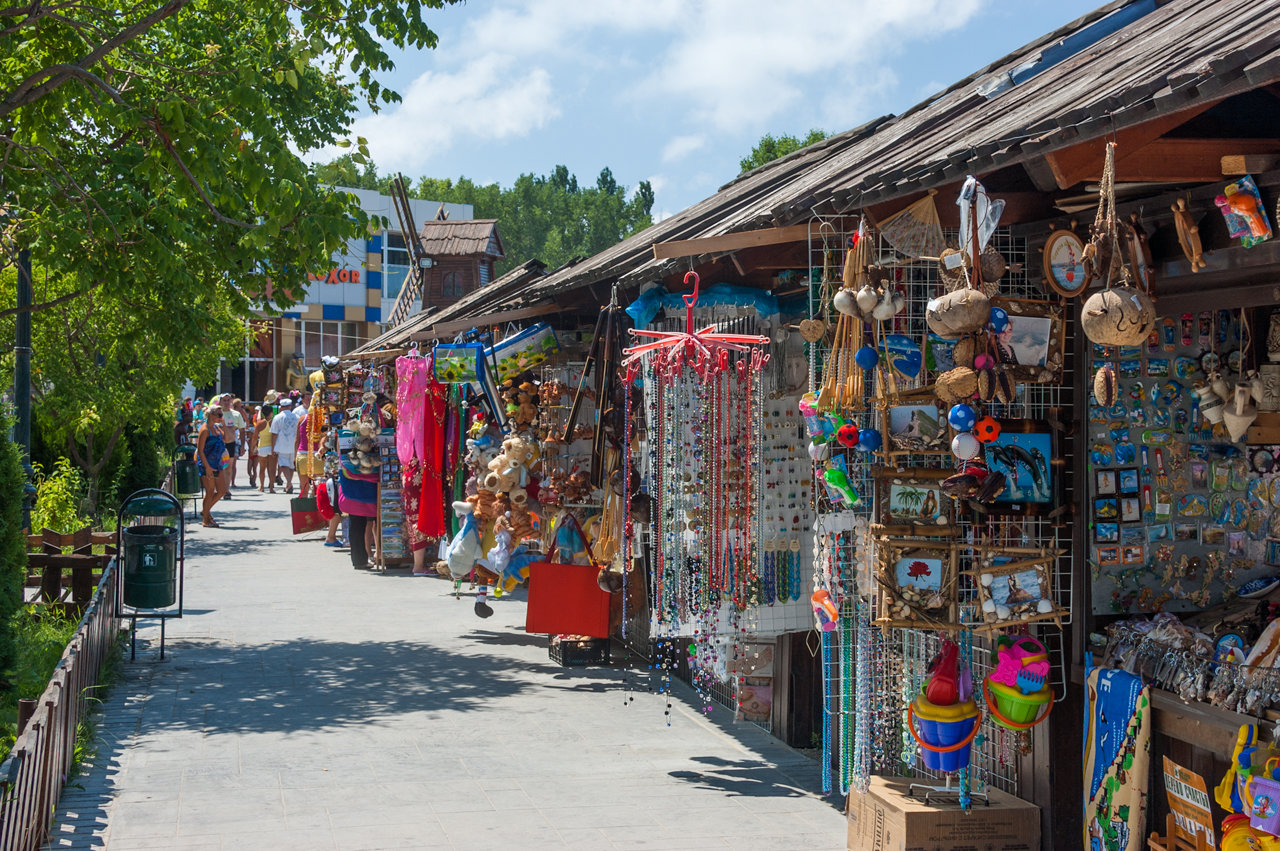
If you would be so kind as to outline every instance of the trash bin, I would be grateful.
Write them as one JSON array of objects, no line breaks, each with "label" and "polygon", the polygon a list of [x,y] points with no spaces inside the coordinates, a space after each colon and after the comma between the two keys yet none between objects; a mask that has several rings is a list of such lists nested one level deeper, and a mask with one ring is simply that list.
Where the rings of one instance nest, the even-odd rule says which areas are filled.
[{"label": "trash bin", "polygon": [[195,456],[196,446],[182,445],[176,448],[177,453],[174,460],[174,495],[181,500],[190,499],[200,496],[202,491],[198,467]]},{"label": "trash bin", "polygon": [[123,570],[123,598],[125,605],[140,609],[158,609],[170,606],[176,601],[176,573],[177,551],[179,533],[177,528],[164,525],[136,525],[121,529]]}]

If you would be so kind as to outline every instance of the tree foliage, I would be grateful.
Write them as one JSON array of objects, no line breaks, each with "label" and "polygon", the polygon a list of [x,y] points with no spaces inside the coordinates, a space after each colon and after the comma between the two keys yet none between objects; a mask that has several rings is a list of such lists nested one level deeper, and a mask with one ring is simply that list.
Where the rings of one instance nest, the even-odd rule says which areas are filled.
[{"label": "tree foliage", "polygon": [[[32,315],[32,377],[35,425],[45,440],[60,448],[85,474],[87,511],[94,514],[107,469],[121,440],[130,429],[153,429],[170,424],[174,396],[188,377],[198,384],[215,376],[222,356],[232,359],[243,356],[246,327],[231,305],[220,303],[217,291],[199,294],[176,321],[186,323],[186,333],[173,338],[151,332],[159,320],[156,316],[140,317],[128,302],[106,289],[97,289],[70,300],[57,301],[79,284],[73,276],[45,275],[43,269],[35,270],[36,299],[57,304]],[[17,274],[11,268],[0,273],[0,311],[13,305]],[[0,334],[12,337],[12,317],[0,323]]]},{"label": "tree foliage", "polygon": [[[326,186],[304,164],[298,154],[339,143],[360,103],[376,108],[399,97],[379,84],[376,75],[393,67],[389,49],[433,48],[437,40],[422,15],[455,0],[98,0],[91,2],[35,3],[0,0],[0,202],[7,212],[0,236],[31,248],[38,263],[75,284],[62,295],[72,300],[99,290],[159,336],[175,341],[214,317],[194,315],[205,306],[247,314],[254,300],[269,293],[284,307],[303,294],[308,273],[327,268],[330,253],[369,224],[353,199]],[[351,156],[359,164],[368,156],[361,140]]]},{"label": "tree foliage", "polygon": [[783,135],[776,137],[771,134],[764,135],[748,156],[740,160],[740,173],[745,173],[807,146],[826,139],[828,135],[824,130],[814,128],[802,139],[789,135]]},{"label": "tree foliage", "polygon": [[[16,657],[16,650],[13,629],[13,615],[21,605],[23,583],[27,564],[25,531],[22,522],[23,494],[26,480],[22,465],[19,447],[10,440],[11,419],[0,411],[0,671],[5,672],[5,680]],[[0,682],[0,691],[5,690]]]},{"label": "tree foliage", "polygon": [[557,165],[549,175],[521,174],[509,189],[494,184],[480,185],[463,176],[456,180],[421,177],[409,188],[412,196],[436,201],[472,204],[476,218],[496,218],[507,258],[498,267],[499,274],[534,257],[554,269],[576,256],[592,256],[652,224],[653,189],[648,181],[641,181],[630,198],[606,166],[593,185],[583,187],[565,165]]}]

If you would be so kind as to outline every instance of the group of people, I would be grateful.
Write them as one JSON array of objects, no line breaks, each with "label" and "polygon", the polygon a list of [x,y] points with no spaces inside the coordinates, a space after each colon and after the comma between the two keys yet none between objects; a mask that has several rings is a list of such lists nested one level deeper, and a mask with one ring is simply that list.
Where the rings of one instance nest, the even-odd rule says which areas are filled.
[{"label": "group of people", "polygon": [[[202,521],[205,527],[216,528],[218,524],[211,514],[212,507],[222,499],[231,499],[239,471],[239,458],[245,457],[250,488],[273,493],[281,485],[286,493],[293,493],[299,447],[306,447],[306,397],[296,390],[283,395],[271,390],[263,404],[248,411],[242,400],[227,393],[213,397],[207,407],[201,399],[185,398],[175,423],[175,440],[179,443],[194,443],[197,463],[203,489]],[[304,496],[311,491],[310,477],[299,476]]]}]

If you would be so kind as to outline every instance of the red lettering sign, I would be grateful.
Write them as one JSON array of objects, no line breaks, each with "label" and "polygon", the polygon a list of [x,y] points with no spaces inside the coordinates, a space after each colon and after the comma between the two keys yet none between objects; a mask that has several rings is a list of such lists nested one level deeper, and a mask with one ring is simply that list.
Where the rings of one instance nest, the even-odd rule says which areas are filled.
[{"label": "red lettering sign", "polygon": [[357,269],[333,269],[326,273],[318,275],[310,273],[308,275],[309,280],[321,282],[329,284],[348,283],[360,283],[360,271]]}]

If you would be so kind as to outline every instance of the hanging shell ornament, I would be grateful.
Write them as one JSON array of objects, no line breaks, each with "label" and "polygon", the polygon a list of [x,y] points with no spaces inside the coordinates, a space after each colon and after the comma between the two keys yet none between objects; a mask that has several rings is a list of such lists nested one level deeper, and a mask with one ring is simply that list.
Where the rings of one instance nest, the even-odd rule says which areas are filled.
[{"label": "hanging shell ornament", "polygon": [[1147,339],[1155,325],[1156,313],[1153,301],[1148,294],[1133,286],[1126,284],[1120,286],[1099,291],[1088,297],[1082,308],[1081,323],[1085,334],[1091,342],[1108,346],[1130,346],[1139,345]]},{"label": "hanging shell ornament", "polygon": [[977,394],[980,399],[985,402],[991,402],[995,399],[997,390],[997,377],[995,368],[989,366],[976,370],[977,388]]},{"label": "hanging shell ornament", "polygon": [[929,301],[926,310],[926,321],[931,331],[946,339],[953,339],[962,335],[979,331],[985,327],[990,315],[990,299],[982,291],[966,287],[952,291]]},{"label": "hanging shell ornament", "polygon": [[852,289],[845,288],[838,291],[832,299],[832,306],[841,314],[857,319],[863,318],[864,311],[862,310],[854,292]]},{"label": "hanging shell ornament", "polygon": [[826,323],[820,319],[805,319],[800,322],[798,326],[801,336],[807,343],[815,343],[822,339],[826,332]]},{"label": "hanging shell ornament", "polygon": [[871,313],[872,318],[881,322],[889,320],[905,307],[905,296],[900,292],[893,292],[886,288]]},{"label": "hanging shell ornament", "polygon": [[1110,365],[1104,365],[1095,374],[1093,382],[1093,394],[1099,406],[1109,407],[1115,404],[1118,392],[1118,382],[1114,371]]},{"label": "hanging shell ornament", "polygon": [[856,292],[856,297],[857,305],[862,312],[869,315],[875,308],[879,302],[881,297],[880,292],[869,282]]}]

